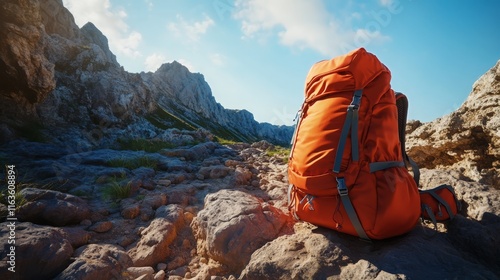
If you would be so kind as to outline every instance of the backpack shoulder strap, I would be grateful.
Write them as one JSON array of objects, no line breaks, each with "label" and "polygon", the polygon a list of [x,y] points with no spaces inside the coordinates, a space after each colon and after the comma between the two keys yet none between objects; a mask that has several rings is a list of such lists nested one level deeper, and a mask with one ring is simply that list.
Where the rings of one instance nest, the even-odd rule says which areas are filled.
[{"label": "backpack shoulder strap", "polygon": [[396,103],[398,114],[398,125],[399,137],[401,145],[403,159],[406,165],[410,165],[412,169],[415,182],[419,187],[420,172],[417,164],[410,158],[406,152],[405,139],[407,118],[408,108],[408,100],[406,96],[402,93],[396,91]]}]

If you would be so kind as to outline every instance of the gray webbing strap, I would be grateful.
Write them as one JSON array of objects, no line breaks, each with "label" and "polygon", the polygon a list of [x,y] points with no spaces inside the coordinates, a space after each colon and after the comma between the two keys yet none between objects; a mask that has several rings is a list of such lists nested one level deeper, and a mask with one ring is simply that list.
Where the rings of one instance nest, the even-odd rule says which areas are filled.
[{"label": "gray webbing strap", "polygon": [[420,174],[419,169],[416,163],[407,155],[406,151],[405,140],[406,128],[408,108],[408,100],[406,96],[402,93],[396,91],[396,103],[398,114],[398,129],[403,159],[411,165],[413,172],[413,176],[417,186],[419,186],[419,182]]},{"label": "gray webbing strap", "polygon": [[351,141],[352,157],[353,161],[358,161],[359,157],[358,138],[358,110],[360,105],[362,94],[362,89],[354,91],[354,95],[350,105],[348,106],[346,118],[342,129],[338,144],[334,163],[333,172],[338,173],[340,172],[341,164],[347,138],[350,130],[351,134]]},{"label": "gray webbing strap", "polygon": [[336,178],[337,182],[337,188],[342,202],[347,214],[357,233],[359,237],[365,240],[370,241],[370,240],[366,234],[361,224],[354,208],[352,204],[348,195],[348,190],[346,186],[344,178]]},{"label": "gray webbing strap", "polygon": [[358,137],[358,126],[359,118],[358,109],[354,109],[352,114],[351,131],[351,140],[352,156],[352,160],[354,161],[358,161],[359,159]]},{"label": "gray webbing strap", "polygon": [[394,167],[405,167],[405,165],[403,161],[385,161],[383,162],[374,162],[369,164],[370,172],[372,173],[378,171],[383,170]]},{"label": "gray webbing strap", "polygon": [[422,204],[422,207],[423,209],[427,214],[431,220],[434,226],[434,229],[437,230],[437,221],[435,216],[432,211],[432,210],[428,205],[424,204]]},{"label": "gray webbing strap", "polygon": [[347,114],[346,119],[343,126],[338,144],[336,154],[333,170],[333,172],[338,173],[340,172],[341,163],[347,137],[352,120],[352,111],[348,111]]},{"label": "gray webbing strap", "polygon": [[428,192],[431,196],[435,199],[446,208],[446,212],[447,211],[450,218],[451,219],[453,219],[454,215],[452,212],[450,207],[448,203],[442,198],[433,191],[432,190]]}]

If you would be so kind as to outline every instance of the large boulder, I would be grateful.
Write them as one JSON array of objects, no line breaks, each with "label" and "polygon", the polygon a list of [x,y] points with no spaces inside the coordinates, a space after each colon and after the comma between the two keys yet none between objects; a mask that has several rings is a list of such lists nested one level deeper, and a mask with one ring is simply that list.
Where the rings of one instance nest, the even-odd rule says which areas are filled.
[{"label": "large boulder", "polygon": [[224,264],[232,271],[240,271],[248,262],[252,253],[266,243],[280,235],[290,218],[279,210],[274,207],[247,193],[236,190],[221,190],[217,192],[206,196],[205,201],[204,209],[199,212],[192,224],[193,229],[198,240],[198,253],[207,256]]},{"label": "large boulder", "polygon": [[156,211],[155,217],[147,228],[141,231],[141,237],[139,241],[129,252],[133,262],[134,266],[153,266],[165,260],[169,255],[169,245],[174,241],[177,236],[177,227],[183,224],[184,217],[183,215],[183,210],[177,205],[171,204],[169,205],[159,207]]},{"label": "large boulder", "polygon": [[[0,279],[51,279],[63,270],[71,262],[70,258],[73,253],[73,249],[70,243],[65,237],[65,232],[61,229],[45,226],[41,226],[28,223],[21,223],[8,221],[0,224],[0,256]],[[14,268],[15,272],[8,270],[14,263]],[[10,244],[15,247],[15,250],[11,250]],[[8,242],[14,240],[15,244]]]},{"label": "large boulder", "polygon": [[281,279],[285,280],[292,279],[327,279],[328,276],[339,275],[340,268],[350,263],[350,260],[341,245],[332,243],[326,236],[319,234],[314,234],[309,230],[298,230],[295,234],[282,236],[271,241],[260,248],[253,253],[248,264],[242,272],[239,279],[251,280],[252,279]]},{"label": "large boulder", "polygon": [[[295,234],[279,237],[258,249],[252,256],[248,264],[240,275],[240,279],[398,279],[497,279],[499,275],[498,265],[493,264],[498,256],[498,250],[494,246],[498,246],[491,232],[484,231],[481,227],[472,232],[464,233],[469,229],[476,226],[465,221],[464,217],[454,220],[454,225],[450,227],[448,233],[438,233],[426,227],[419,226],[407,235],[374,243],[367,243],[353,237],[331,231],[327,229],[304,226],[303,222],[295,225]],[[489,235],[479,238],[479,232],[487,233]],[[463,241],[450,240],[450,235]],[[493,259],[478,258],[480,254]],[[476,254],[471,253],[472,247],[477,250]],[[472,240],[478,237],[482,242]],[[464,250],[464,245],[470,248]]]},{"label": "large boulder", "polygon": [[106,244],[91,244],[78,248],[75,252],[74,256],[75,260],[63,271],[53,279],[64,280],[97,280],[120,279],[126,279],[124,276],[128,267],[132,266],[132,261],[126,252],[118,246]]},{"label": "large boulder", "polygon": [[16,214],[19,220],[24,221],[28,221],[39,224],[43,224],[57,226],[61,226],[78,224],[83,220],[89,218],[91,213],[89,206],[83,199],[72,195],[56,191],[31,188],[27,188],[20,191],[27,202],[23,205],[20,206]]}]

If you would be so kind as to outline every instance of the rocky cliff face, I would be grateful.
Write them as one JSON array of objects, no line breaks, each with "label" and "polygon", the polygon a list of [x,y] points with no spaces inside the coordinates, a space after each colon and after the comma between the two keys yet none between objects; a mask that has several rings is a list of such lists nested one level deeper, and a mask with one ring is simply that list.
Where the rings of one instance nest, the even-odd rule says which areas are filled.
[{"label": "rocky cliff face", "polygon": [[[62,5],[62,1],[3,1],[0,7],[2,32],[0,43],[0,77],[3,84],[0,91],[2,111],[2,142],[22,136],[24,131],[37,128],[46,140],[80,146],[110,146],[119,134],[140,138],[155,138],[162,134],[164,130],[175,126],[172,118],[186,124],[184,129],[206,129],[223,138],[247,141],[263,139],[282,144],[288,143],[292,133],[292,127],[280,127],[257,123],[250,112],[224,109],[214,98],[210,88],[201,74],[190,73],[187,68],[176,62],[165,64],[154,73],[133,74],[124,71],[109,48],[107,38],[90,22],[80,29],[75,25],[73,17]],[[101,136],[97,139],[88,135],[97,133]],[[150,117],[157,119],[154,123],[149,122]]]},{"label": "rocky cliff face", "polygon": [[44,55],[45,33],[39,6],[36,1],[8,1],[1,2],[0,11],[0,93],[0,116],[3,121],[1,130],[3,135],[7,134],[6,125],[15,125],[28,118],[36,117],[35,105],[44,100],[55,87],[54,66]]},{"label": "rocky cliff face", "polygon": [[448,115],[426,124],[415,122],[409,124],[407,141],[408,153],[424,168],[434,169],[436,168],[454,170],[458,170],[464,179],[477,181],[494,186],[500,186],[500,177],[498,177],[498,171],[500,167],[500,113],[499,109],[500,99],[500,60],[497,64],[475,82],[472,90],[467,99],[458,110]]}]

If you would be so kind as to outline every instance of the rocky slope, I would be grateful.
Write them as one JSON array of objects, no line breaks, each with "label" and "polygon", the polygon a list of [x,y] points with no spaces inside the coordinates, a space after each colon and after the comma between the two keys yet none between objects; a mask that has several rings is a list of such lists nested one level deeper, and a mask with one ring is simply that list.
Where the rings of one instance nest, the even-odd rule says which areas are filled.
[{"label": "rocky slope", "polygon": [[[15,246],[16,273],[8,272],[10,251],[3,245],[0,250],[0,278],[6,279],[198,279],[498,279],[500,272],[498,260],[500,253],[500,191],[481,183],[463,179],[460,172],[423,169],[421,185],[429,187],[444,183],[453,185],[464,207],[460,216],[446,224],[440,224],[437,232],[428,224],[422,224],[406,235],[370,244],[349,236],[292,219],[287,210],[286,155],[275,155],[277,148],[266,142],[225,146],[210,141],[191,146],[184,146],[152,152],[102,149],[70,154],[51,144],[15,141],[1,147],[0,154],[6,164],[16,164],[18,177],[15,219]],[[9,220],[0,224],[0,244],[7,244],[11,230]],[[9,206],[0,204],[4,217]]]},{"label": "rocky slope", "polygon": [[162,134],[165,129],[182,126],[190,130],[205,129],[222,138],[244,141],[254,141],[262,139],[281,144],[287,144],[293,131],[291,127],[257,123],[249,111],[224,109],[214,98],[210,88],[202,75],[190,73],[187,68],[176,62],[165,64],[154,73],[136,74],[125,72],[109,49],[107,38],[90,22],[80,29],[75,25],[73,17],[62,5],[62,0],[39,1],[27,0],[19,1],[7,0],[0,3],[0,80],[1,138],[2,142],[22,137],[34,140],[42,139],[56,143],[67,143],[72,146],[109,146],[116,141],[117,135],[126,135],[130,138],[155,138]]}]

